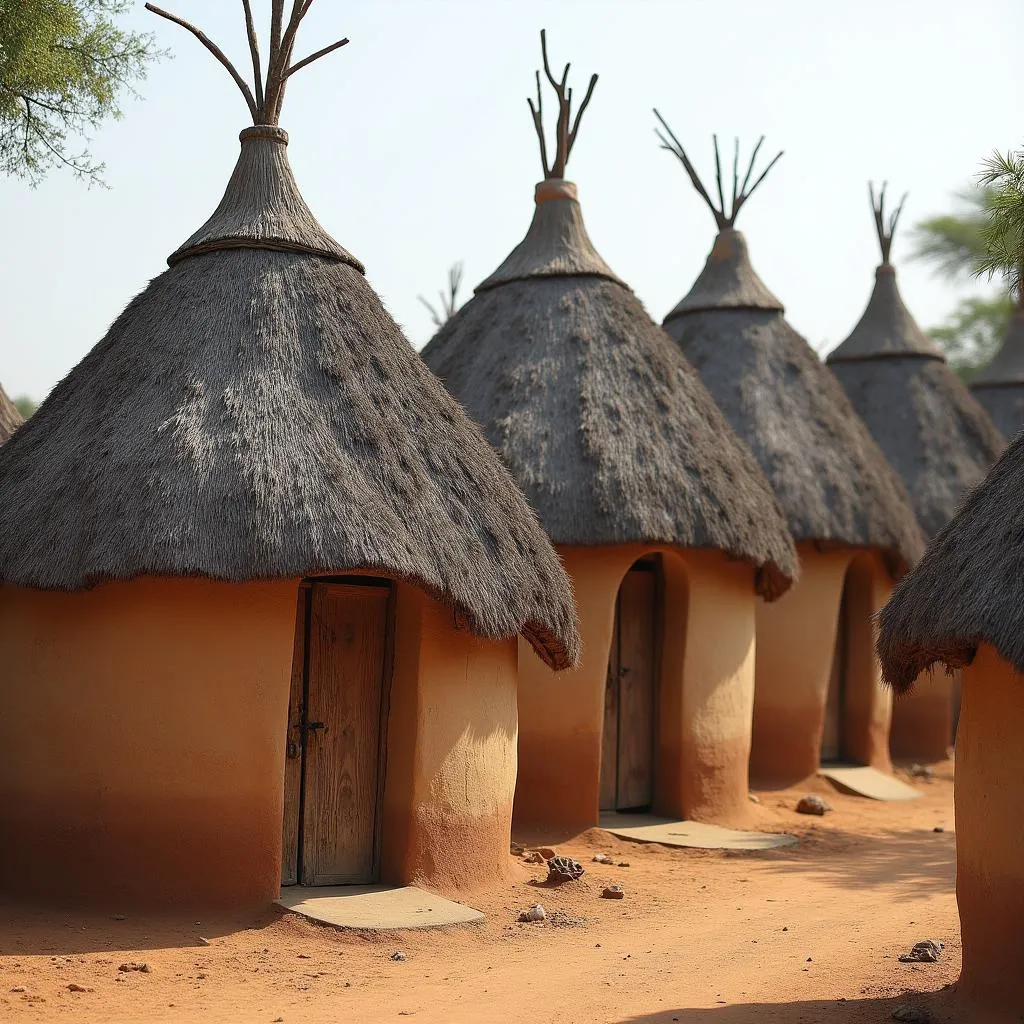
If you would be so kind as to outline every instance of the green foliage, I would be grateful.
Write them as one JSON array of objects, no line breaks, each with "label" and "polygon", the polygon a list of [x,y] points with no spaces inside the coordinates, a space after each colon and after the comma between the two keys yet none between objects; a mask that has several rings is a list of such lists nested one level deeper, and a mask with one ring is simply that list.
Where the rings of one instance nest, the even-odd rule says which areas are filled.
[{"label": "green foliage", "polygon": [[952,368],[966,381],[982,366],[986,365],[999,350],[1014,309],[1009,296],[1001,295],[993,298],[973,297],[961,301],[942,325],[932,328],[928,333],[944,351]]},{"label": "green foliage", "polygon": [[952,213],[922,220],[913,227],[910,238],[912,249],[911,258],[931,263],[936,272],[949,279],[966,281],[975,273],[978,262],[985,253],[984,232],[987,219],[987,209],[990,199],[988,190],[976,187],[956,194],[959,210]]},{"label": "green foliage", "polygon": [[27,420],[38,408],[38,403],[26,395],[22,395],[13,399],[13,405],[17,408],[23,419]]},{"label": "green foliage", "polygon": [[[93,183],[101,183],[102,165],[93,160],[88,149],[88,134],[107,120],[121,117],[119,101],[125,92],[132,94],[132,83],[145,76],[147,65],[159,56],[151,36],[119,30],[114,19],[128,10],[131,0],[0,0],[0,172],[38,184],[50,169],[60,166]],[[86,144],[79,153],[72,152],[73,139]]]},{"label": "green foliage", "polygon": [[1024,149],[1002,155],[997,150],[985,163],[979,179],[989,198],[987,205],[987,217],[982,233],[984,252],[978,264],[978,272],[991,276],[998,275],[1004,278],[1011,290],[1020,295],[1022,291],[1022,274],[1024,270]]}]

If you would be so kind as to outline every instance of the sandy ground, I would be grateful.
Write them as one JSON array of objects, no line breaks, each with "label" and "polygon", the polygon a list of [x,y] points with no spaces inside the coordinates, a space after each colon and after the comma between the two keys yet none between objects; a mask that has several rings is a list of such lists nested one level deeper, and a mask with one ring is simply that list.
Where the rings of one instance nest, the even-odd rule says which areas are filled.
[{"label": "sandy ground", "polygon": [[[627,842],[595,830],[557,847],[586,866],[584,878],[557,888],[543,887],[544,867],[515,860],[513,881],[467,900],[488,914],[484,925],[449,930],[375,934],[324,929],[283,911],[255,920],[160,921],[110,913],[85,916],[0,907],[0,1019],[101,1021],[372,1022],[411,1017],[424,1022],[674,1022],[685,1024],[871,1024],[890,1020],[896,1006],[930,1005],[936,1022],[945,1021],[949,992],[940,991],[958,976],[960,952],[955,898],[951,765],[943,765],[932,782],[912,781],[925,795],[915,802],[884,804],[837,793],[822,780],[792,792],[763,794],[756,810],[762,828],[799,835],[796,848],[755,853],[684,850]],[[896,957],[924,937],[942,940],[947,949],[935,965],[900,964]],[[796,799],[808,790],[824,793],[835,810],[823,819],[795,814]],[[517,914],[537,901],[547,909],[549,918],[540,924],[516,924]],[[603,887],[616,881],[626,888],[621,902],[599,898]],[[630,866],[594,864],[598,850]],[[149,972],[118,970],[128,962],[148,963]]]}]

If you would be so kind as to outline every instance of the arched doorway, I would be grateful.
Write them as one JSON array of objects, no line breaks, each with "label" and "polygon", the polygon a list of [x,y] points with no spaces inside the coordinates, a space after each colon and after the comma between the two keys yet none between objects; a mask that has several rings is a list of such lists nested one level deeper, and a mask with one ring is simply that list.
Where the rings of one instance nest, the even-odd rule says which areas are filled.
[{"label": "arched doorway", "polygon": [[663,601],[663,575],[660,555],[635,561],[622,580],[616,599],[614,625],[606,681],[601,760],[600,807],[602,811],[648,810],[654,799],[659,662],[661,609]]},{"label": "arched doorway", "polygon": [[300,586],[287,728],[283,833],[282,885],[368,884],[379,877],[379,833],[390,667],[391,581],[378,577],[342,577],[335,579],[317,579]]}]

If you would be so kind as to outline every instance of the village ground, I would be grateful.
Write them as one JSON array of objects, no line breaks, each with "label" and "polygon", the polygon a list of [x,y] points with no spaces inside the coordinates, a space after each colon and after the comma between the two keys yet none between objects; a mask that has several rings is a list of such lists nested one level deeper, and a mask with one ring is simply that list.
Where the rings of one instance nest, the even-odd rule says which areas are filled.
[{"label": "village ground", "polygon": [[[789,792],[760,794],[759,827],[798,835],[796,847],[756,853],[686,850],[631,843],[594,830],[556,848],[584,863],[584,878],[557,888],[540,887],[545,867],[516,860],[512,881],[466,900],[487,913],[485,924],[454,929],[393,933],[342,933],[281,911],[253,920],[158,920],[110,912],[88,915],[0,908],[0,1020],[252,1022],[376,1022],[411,1017],[424,1022],[614,1022],[618,1024],[868,1024],[892,1020],[893,1010],[904,1004],[930,1006],[936,1023],[945,1020],[946,986],[958,977],[960,953],[954,882],[952,765],[944,764],[930,782],[905,776],[924,796],[910,803],[880,803],[836,792],[822,780]],[[946,947],[937,964],[902,964],[897,957],[924,938],[940,939]],[[822,793],[835,809],[825,818],[796,815],[797,798],[809,790]],[[517,924],[517,914],[537,901],[548,910],[546,922]],[[620,883],[627,893],[621,902],[600,898],[610,883]],[[593,863],[596,852],[611,854],[616,865]],[[146,963],[148,972],[118,970],[129,963]]]}]

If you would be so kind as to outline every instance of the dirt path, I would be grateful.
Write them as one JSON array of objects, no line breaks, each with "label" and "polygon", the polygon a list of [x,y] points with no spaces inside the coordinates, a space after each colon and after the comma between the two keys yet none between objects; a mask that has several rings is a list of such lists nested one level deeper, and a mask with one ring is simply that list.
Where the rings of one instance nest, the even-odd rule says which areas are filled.
[{"label": "dirt path", "polygon": [[[801,792],[763,795],[757,811],[764,827],[797,833],[802,840],[796,848],[751,854],[674,850],[625,842],[595,830],[557,848],[585,863],[584,879],[556,889],[535,886],[545,869],[516,862],[514,882],[468,900],[488,914],[485,925],[457,930],[380,935],[335,932],[283,913],[255,921],[159,921],[5,910],[0,927],[0,1020],[304,1022],[378,1022],[410,1017],[422,1022],[680,1022],[684,1024],[882,1024],[900,1002],[939,1004],[943,997],[901,998],[905,991],[933,993],[958,977],[959,945],[955,900],[951,770],[947,766],[913,803],[888,805],[826,791],[835,811],[821,820],[798,816],[791,810]],[[947,949],[937,965],[903,965],[896,957],[923,937],[942,939]],[[515,924],[518,913],[536,901],[544,904],[550,918],[542,924]],[[600,899],[601,888],[614,880],[627,889],[622,902]],[[592,863],[600,849],[630,867]],[[130,961],[148,963],[149,973],[117,970]]]}]

